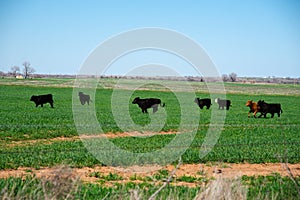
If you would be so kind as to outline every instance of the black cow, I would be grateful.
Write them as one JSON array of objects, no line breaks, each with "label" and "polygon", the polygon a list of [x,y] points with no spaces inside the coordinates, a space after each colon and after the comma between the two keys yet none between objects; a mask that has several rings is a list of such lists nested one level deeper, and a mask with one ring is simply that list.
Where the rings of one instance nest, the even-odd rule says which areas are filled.
[{"label": "black cow", "polygon": [[224,109],[225,106],[227,111],[228,109],[229,111],[229,109],[231,105],[231,102],[232,101],[223,99],[217,98],[215,100],[216,104],[217,102],[219,106],[219,110],[220,108]]},{"label": "black cow", "polygon": [[277,113],[278,117],[280,117],[280,113],[282,113],[283,112],[281,108],[281,104],[277,103],[274,103],[270,104],[263,101],[265,100],[259,100],[258,103],[257,102],[259,109],[260,107],[261,115],[260,114],[259,119],[263,114],[264,118],[266,118],[266,114],[269,113],[271,114],[271,118],[273,118],[275,113]]},{"label": "black cow", "polygon": [[83,92],[79,92],[78,94],[79,98],[80,101],[83,106],[86,102],[89,106],[89,102],[91,101],[92,102],[91,98],[90,100],[90,95],[84,94]]},{"label": "black cow", "polygon": [[199,109],[203,109],[204,106],[206,106],[206,109],[209,109],[212,104],[211,103],[211,99],[209,98],[205,98],[201,99],[199,98],[195,98],[194,102],[201,108]]},{"label": "black cow", "polygon": [[33,101],[36,105],[37,108],[39,104],[40,105],[41,105],[42,108],[44,106],[42,105],[48,103],[52,106],[50,107],[53,108],[53,101],[54,103],[53,99],[52,94],[49,94],[45,95],[40,95],[34,96],[36,95],[31,96],[30,102],[31,101]]},{"label": "black cow", "polygon": [[148,113],[147,110],[149,108],[153,108],[153,113],[155,113],[158,109],[158,105],[159,105],[163,107],[165,106],[165,103],[162,103],[160,99],[155,98],[151,98],[141,99],[140,97],[136,97],[133,101],[132,104],[138,104],[140,108],[141,108],[143,113]]}]

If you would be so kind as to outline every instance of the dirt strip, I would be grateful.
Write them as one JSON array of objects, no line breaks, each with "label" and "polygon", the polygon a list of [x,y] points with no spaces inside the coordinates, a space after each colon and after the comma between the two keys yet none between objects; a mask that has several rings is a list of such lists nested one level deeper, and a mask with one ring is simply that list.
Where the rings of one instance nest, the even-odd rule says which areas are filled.
[{"label": "dirt strip", "polygon": [[[209,166],[206,164],[183,164],[176,170],[175,177],[189,176],[197,178],[205,177],[209,179],[214,177],[221,176],[225,178],[237,178],[245,175],[247,176],[270,175],[274,173],[278,173],[282,176],[287,176],[289,175],[285,165],[281,163],[252,164],[235,164],[224,163],[214,166]],[[74,177],[77,177],[84,182],[93,183],[97,183],[100,179],[90,175],[93,173],[98,173],[102,175],[117,174],[122,177],[122,181],[117,181],[124,183],[132,181],[132,177],[135,176],[143,178],[148,177],[152,177],[159,172],[157,171],[163,169],[168,171],[169,175],[175,168],[174,164],[163,167],[156,165],[150,165],[148,166],[135,166],[124,168],[119,167],[97,166],[93,168],[88,167],[78,168],[67,168]],[[38,170],[31,168],[19,168],[16,170],[0,170],[0,178],[17,177],[25,177],[28,175],[35,175],[39,178],[44,177],[49,177],[57,175],[57,173],[65,173],[61,169],[59,172],[59,167],[54,167],[50,168],[42,168]],[[300,163],[298,164],[288,164],[288,165],[294,177],[300,177]],[[176,185],[183,185],[193,187],[197,185],[197,183],[189,183],[177,182]]]},{"label": "dirt strip", "polygon": [[77,141],[81,139],[85,139],[102,138],[112,138],[131,137],[150,137],[156,135],[163,135],[180,134],[180,132],[173,131],[163,132],[158,132],[160,133],[154,132],[146,132],[141,133],[137,131],[132,131],[134,132],[126,132],[108,133],[104,133],[89,135],[85,135],[83,134],[79,136],[67,137],[60,137],[45,139],[26,140],[18,141],[13,141],[2,145],[10,147],[19,146],[23,146],[35,144],[51,144],[52,142],[61,141]]}]

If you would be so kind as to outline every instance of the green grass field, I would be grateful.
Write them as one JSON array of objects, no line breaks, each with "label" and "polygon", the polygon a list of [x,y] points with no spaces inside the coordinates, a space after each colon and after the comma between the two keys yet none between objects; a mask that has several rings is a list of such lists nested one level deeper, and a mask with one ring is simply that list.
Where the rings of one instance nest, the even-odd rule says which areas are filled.
[{"label": "green grass field", "polygon": [[[174,93],[163,87],[163,81],[153,81],[150,89],[142,88],[133,92],[127,89],[131,82],[141,80],[126,80],[124,87],[113,90],[116,80],[112,79],[105,79],[100,81],[95,98],[95,115],[102,130],[93,134],[121,133],[134,130],[131,125],[127,125],[128,117],[139,127],[146,127],[151,123],[151,119],[156,118],[163,120],[163,124],[159,131],[167,132],[180,130],[181,134],[190,132],[189,128],[194,126],[195,118],[200,117],[195,136],[182,156],[183,163],[206,163],[213,162],[236,163],[260,163],[288,161],[290,163],[300,163],[300,157],[300,124],[299,120],[300,116],[299,108],[300,104],[300,87],[296,85],[254,85],[226,83],[225,87],[228,92],[225,97],[231,100],[233,105],[227,113],[222,132],[212,151],[204,157],[199,158],[199,151],[208,130],[212,114],[211,110],[200,110],[190,97],[191,93],[184,90],[184,85],[179,82],[170,82],[178,88],[177,94],[188,97],[179,102]],[[26,80],[0,79],[0,86],[1,95],[0,100],[0,156],[0,169],[15,169],[19,167],[32,167],[36,169],[64,164],[73,167],[79,167],[99,165],[103,164],[88,151],[80,140],[52,141],[53,138],[78,136],[73,116],[72,103],[78,105],[80,100],[72,102],[72,96],[74,80],[70,79],[40,79]],[[162,149],[175,138],[174,134],[166,135],[160,134],[149,137],[124,137],[108,139],[116,146],[131,153],[146,153]],[[263,98],[266,102],[275,103],[281,103],[283,112],[281,117],[267,118],[247,118],[249,108],[244,105],[248,99],[256,101]],[[138,106],[130,103],[137,95],[142,98],[153,97],[161,98],[166,104],[166,108],[160,108],[157,113],[143,114]],[[49,104],[36,108],[34,103],[29,101],[31,95],[48,94],[53,94],[54,100],[54,109],[50,108]],[[191,86],[195,89],[197,97],[209,97],[206,84],[192,82]],[[111,165],[131,165],[137,163],[125,158],[121,154],[114,157],[118,162],[111,161]],[[111,97],[115,93],[124,98],[117,99],[122,103],[115,108],[117,112],[112,112]],[[159,162],[154,159],[140,157],[139,164],[150,164]],[[163,153],[167,154],[183,147],[171,146]],[[188,106],[189,113],[181,113],[180,106]],[[103,147],[97,147],[101,150],[109,154],[110,150]],[[91,109],[94,105],[84,105],[81,109]],[[195,196],[195,191],[188,189],[188,195]],[[42,139],[46,139],[50,142],[38,142]],[[213,101],[213,108],[218,107]],[[224,113],[223,109],[215,112]],[[129,109],[129,117],[125,111]],[[155,124],[151,130],[156,130]],[[182,115],[185,119],[182,123]],[[14,145],[18,142],[22,145]],[[253,192],[248,194],[253,196]]]}]

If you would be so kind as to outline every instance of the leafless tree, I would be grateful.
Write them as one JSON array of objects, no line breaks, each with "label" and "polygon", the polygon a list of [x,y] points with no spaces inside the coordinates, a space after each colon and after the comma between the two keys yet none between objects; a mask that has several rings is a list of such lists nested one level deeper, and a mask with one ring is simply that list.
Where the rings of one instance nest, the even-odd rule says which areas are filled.
[{"label": "leafless tree", "polygon": [[230,72],[229,77],[232,82],[235,82],[237,79],[237,74],[235,73],[231,73]]},{"label": "leafless tree", "polygon": [[13,76],[16,76],[19,71],[20,73],[20,67],[18,66],[14,66],[12,67],[11,68],[11,72]]},{"label": "leafless tree", "polygon": [[24,67],[23,71],[24,73],[24,78],[27,79],[30,75],[31,74],[35,72],[35,69],[31,67],[30,68],[30,63],[27,61],[26,61],[22,64]]},{"label": "leafless tree", "polygon": [[223,74],[222,77],[223,82],[227,82],[229,79],[228,75],[227,74]]},{"label": "leafless tree", "polygon": [[6,74],[2,71],[0,71],[0,76],[2,79],[5,75]]}]

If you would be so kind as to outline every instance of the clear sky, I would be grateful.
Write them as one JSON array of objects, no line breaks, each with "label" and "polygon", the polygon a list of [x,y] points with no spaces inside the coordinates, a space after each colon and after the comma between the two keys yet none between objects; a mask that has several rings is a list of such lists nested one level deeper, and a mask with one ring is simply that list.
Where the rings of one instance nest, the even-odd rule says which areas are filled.
[{"label": "clear sky", "polygon": [[[213,61],[221,74],[227,74],[234,72],[241,76],[251,76],[262,77],[267,76],[290,77],[300,77],[300,0],[256,0],[248,1],[232,0],[216,1],[212,0],[178,1],[173,0],[167,1],[156,0],[148,1],[139,0],[133,1],[101,1],[41,0],[0,0],[0,71],[8,72],[12,66],[21,66],[24,61],[29,61],[37,73],[56,74],[75,74],[79,71],[80,67],[91,51],[108,38],[121,32],[144,27],[159,27],[174,30],[186,35],[202,46]],[[182,75],[194,75],[193,72],[180,65],[180,60],[176,66]],[[113,74],[123,73],[120,65],[107,72]]]}]

